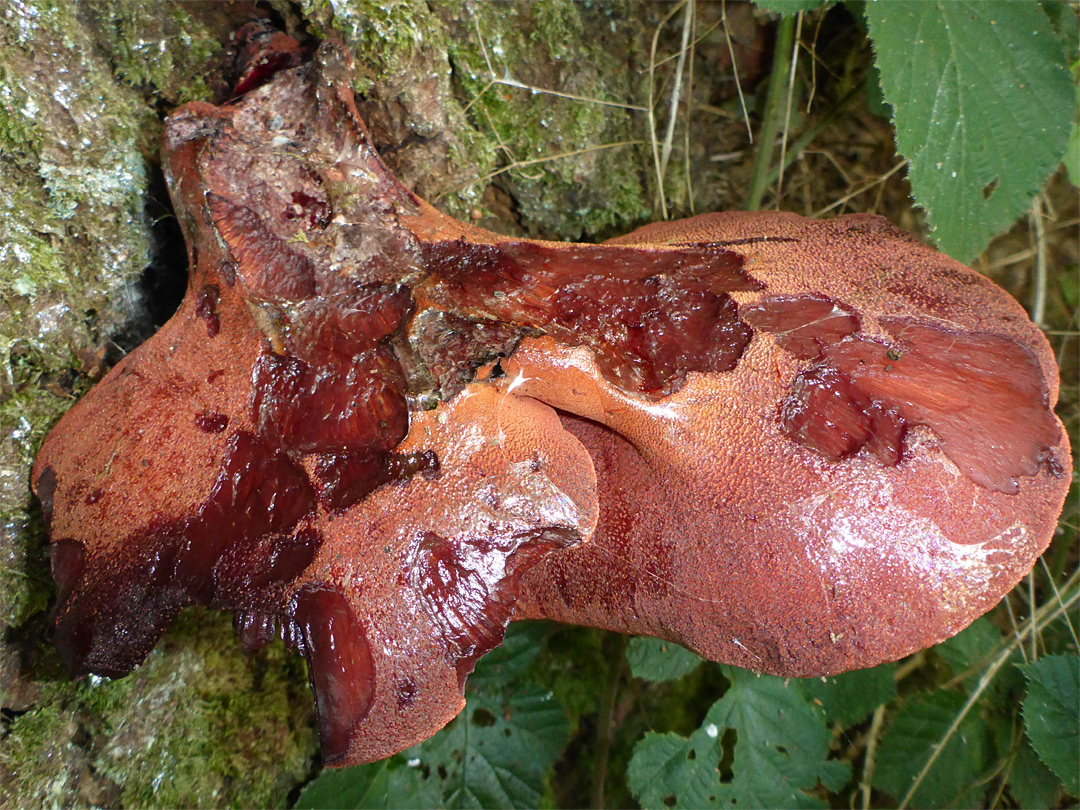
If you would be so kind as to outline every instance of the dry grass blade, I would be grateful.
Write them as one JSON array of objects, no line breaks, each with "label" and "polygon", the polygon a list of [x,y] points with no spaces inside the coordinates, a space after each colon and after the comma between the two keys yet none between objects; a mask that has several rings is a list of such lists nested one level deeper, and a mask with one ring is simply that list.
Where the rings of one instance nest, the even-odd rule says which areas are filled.
[{"label": "dry grass blade", "polygon": [[683,7],[690,0],[684,0],[673,8],[661,21],[655,29],[651,42],[648,75],[648,99],[647,110],[650,139],[657,185],[656,195],[660,204],[662,217],[665,221],[669,216],[664,190],[664,173],[661,163],[660,146],[658,142],[655,109],[655,74],[657,65],[656,56],[660,34],[663,28]]},{"label": "dry grass blade", "polygon": [[784,169],[786,165],[787,142],[790,125],[796,72],[800,47],[803,18],[803,13],[799,12],[796,16],[796,28],[790,63],[787,98],[785,114],[785,121],[781,138],[781,151],[777,181],[776,206],[779,210],[780,201],[782,194]]},{"label": "dry grass blade", "polygon": [[737,93],[747,132],[747,137],[750,144],[754,143],[752,128],[739,74],[738,64],[727,21],[727,7],[726,0],[724,0],[721,17],[726,45],[731,59],[731,67],[735,82]]},{"label": "dry grass blade", "polygon": [[865,757],[863,775],[860,785],[860,790],[863,810],[868,810],[870,806],[872,788],[871,784],[875,768],[877,748],[883,726],[887,704],[881,704],[874,710],[871,726],[869,732]]},{"label": "dry grass blade", "polygon": [[661,176],[665,176],[672,149],[675,129],[678,118],[678,103],[682,95],[683,75],[685,69],[687,53],[690,52],[690,35],[696,6],[694,0],[687,0],[683,8],[684,12],[683,19],[681,45],[679,51],[674,82],[670,96],[667,128],[661,151],[661,161],[660,170]]},{"label": "dry grass blade", "polygon": [[1031,306],[1031,318],[1036,325],[1043,329],[1047,327],[1045,316],[1046,310],[1046,292],[1048,275],[1047,270],[1047,243],[1044,222],[1042,199],[1043,195],[1039,194],[1034,197],[1029,215],[1035,236],[1036,272],[1034,290],[1034,299]]},{"label": "dry grass blade", "polygon": [[869,183],[863,185],[837,200],[833,203],[814,212],[811,216],[817,218],[843,205],[867,191],[881,185],[899,171],[907,166],[908,161],[905,159],[900,161],[890,170]]},{"label": "dry grass blade", "polygon": [[1080,592],[1075,589],[1079,572],[1073,574],[1064,590],[1073,591],[1068,598],[1055,604],[1048,604],[1033,613],[1038,613],[1038,618],[1033,614],[1033,621],[1017,634],[998,654],[986,668],[966,701],[938,743],[932,747],[931,755],[918,773],[898,806],[899,810],[908,807],[915,793],[967,715],[1007,661],[1015,649],[1023,644],[1026,639],[1036,626],[1054,621],[1080,600]]},{"label": "dry grass blade", "polygon": [[642,140],[628,140],[599,145],[525,160],[517,160],[492,172],[466,182],[435,197],[433,202],[437,202],[449,194],[457,192],[472,185],[485,182],[506,172],[525,167],[597,151],[619,147],[641,145],[646,142]]}]

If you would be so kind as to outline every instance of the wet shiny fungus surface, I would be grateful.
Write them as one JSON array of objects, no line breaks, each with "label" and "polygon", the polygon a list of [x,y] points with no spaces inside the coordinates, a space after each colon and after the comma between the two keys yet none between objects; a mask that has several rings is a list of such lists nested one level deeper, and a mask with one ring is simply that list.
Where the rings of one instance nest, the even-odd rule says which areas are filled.
[{"label": "wet shiny fungus surface", "polygon": [[[169,187],[195,264],[184,304],[156,336],[123,360],[61,420],[40,451],[33,480],[50,534],[56,646],[72,672],[120,676],[138,666],[182,607],[200,603],[232,611],[243,647],[254,650],[278,638],[307,658],[325,759],[334,766],[381,759],[430,736],[462,709],[464,683],[479,656],[499,644],[511,619],[546,618],[668,638],[717,660],[786,676],[824,675],[891,660],[946,638],[992,606],[1028,570],[1049,541],[1068,484],[1069,450],[1055,416],[1056,369],[1045,340],[1006,293],[873,216],[814,221],[784,214],[717,214],[649,226],[600,246],[505,238],[450,220],[402,187],[381,163],[355,110],[348,57],[330,44],[310,52],[262,23],[237,34],[233,100],[221,107],[198,101],[176,111],[166,123],[164,161]],[[882,268],[895,268],[894,283],[878,284]]]}]

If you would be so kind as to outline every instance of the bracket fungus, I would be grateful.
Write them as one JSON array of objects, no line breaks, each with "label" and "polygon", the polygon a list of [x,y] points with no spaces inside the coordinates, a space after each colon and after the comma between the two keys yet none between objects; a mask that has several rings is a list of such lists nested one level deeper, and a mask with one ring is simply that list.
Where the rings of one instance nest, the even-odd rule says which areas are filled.
[{"label": "bracket fungus", "polygon": [[404,188],[380,162],[355,107],[344,53],[325,44],[311,57],[254,33],[232,103],[189,103],[168,118],[164,136],[165,175],[188,243],[191,271],[187,295],[175,316],[148,342],[127,356],[57,424],[37,458],[32,483],[44,507],[59,597],[54,616],[56,645],[72,672],[120,676],[138,666],[182,607],[198,603],[233,611],[244,647],[257,648],[279,635],[308,659],[326,763],[340,765],[380,759],[428,737],[461,711],[464,682],[478,657],[499,644],[510,619],[544,618],[672,639],[709,658],[783,676],[826,675],[898,658],[956,633],[993,605],[1028,571],[1050,540],[1068,485],[1069,449],[1056,415],[1057,369],[1047,343],[1014,300],[981,276],[871,215],[813,221],[783,213],[727,213],[653,225],[596,246],[503,237],[450,219]]}]

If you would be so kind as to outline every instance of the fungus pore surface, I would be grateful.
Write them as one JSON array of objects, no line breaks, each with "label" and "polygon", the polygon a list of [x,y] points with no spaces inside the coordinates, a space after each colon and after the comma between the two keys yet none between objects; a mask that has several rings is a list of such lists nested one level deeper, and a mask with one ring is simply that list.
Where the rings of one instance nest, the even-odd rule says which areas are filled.
[{"label": "fungus pore surface", "polygon": [[309,57],[289,38],[256,26],[240,33],[234,99],[221,106],[195,101],[169,116],[164,135],[164,168],[191,257],[189,291],[177,314],[71,409],[44,442],[32,478],[47,521],[56,582],[55,641],[71,672],[121,676],[140,663],[182,607],[199,603],[233,611],[244,647],[256,648],[279,636],[308,659],[326,763],[340,765],[381,759],[431,735],[462,709],[464,679],[515,618],[544,618],[669,638],[713,659],[784,676],[826,675],[891,660],[949,637],[991,607],[1027,572],[1049,541],[1066,492],[1072,460],[1056,416],[1057,371],[1047,343],[1014,300],[981,276],[870,215],[815,221],[780,213],[716,214],[649,226],[602,245],[574,245],[506,238],[448,219],[403,187],[379,161],[353,103],[347,56],[326,44]]}]

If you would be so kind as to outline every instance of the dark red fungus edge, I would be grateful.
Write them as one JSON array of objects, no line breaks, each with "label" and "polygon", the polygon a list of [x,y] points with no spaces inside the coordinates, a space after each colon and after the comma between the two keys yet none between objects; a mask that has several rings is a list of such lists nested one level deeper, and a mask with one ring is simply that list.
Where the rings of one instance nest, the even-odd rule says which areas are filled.
[{"label": "dark red fungus edge", "polygon": [[363,625],[353,614],[344,596],[333,587],[308,584],[300,590],[293,605],[291,619],[296,628],[290,635],[308,661],[310,682],[315,696],[324,761],[332,766],[346,756],[354,728],[367,714],[373,701],[376,674],[371,652]]},{"label": "dark red fungus edge", "polygon": [[742,256],[709,244],[692,244],[663,250],[609,245],[575,245],[555,249],[542,244],[510,241],[484,245],[458,240],[423,243],[424,262],[432,277],[427,293],[448,309],[460,310],[552,336],[562,344],[592,348],[603,377],[623,390],[656,398],[676,392],[684,383],[688,372],[715,373],[733,371],[753,335],[741,318],[729,292],[761,289],[761,284],[744,273]]}]

